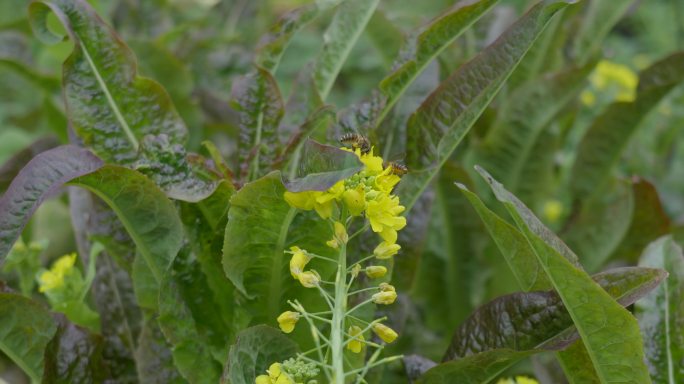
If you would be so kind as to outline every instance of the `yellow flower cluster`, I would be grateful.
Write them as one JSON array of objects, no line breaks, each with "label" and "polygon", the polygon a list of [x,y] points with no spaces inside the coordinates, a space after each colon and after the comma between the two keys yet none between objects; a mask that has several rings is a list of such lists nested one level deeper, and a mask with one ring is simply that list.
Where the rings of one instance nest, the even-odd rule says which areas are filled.
[{"label": "yellow flower cluster", "polygon": [[64,285],[64,278],[73,271],[73,270],[77,256],[75,252],[61,257],[52,265],[51,269],[42,273],[39,277],[39,291],[44,292],[51,291],[59,288]]},{"label": "yellow flower cluster", "polygon": [[[602,60],[598,64],[590,79],[592,85],[595,90],[601,92],[611,91],[615,92],[615,100],[626,102],[634,101],[638,84],[638,75],[627,66],[606,60]],[[593,106],[596,101],[596,96],[592,90],[586,90],[581,93],[580,98],[583,103],[588,106]]]},{"label": "yellow flower cluster", "polygon": [[518,376],[514,378],[503,378],[498,380],[496,384],[539,384],[539,382],[535,379],[524,376]]},{"label": "yellow flower cluster", "polygon": [[291,379],[287,374],[283,372],[282,367],[280,363],[272,363],[267,371],[268,375],[259,375],[256,379],[255,384],[300,384]]},{"label": "yellow flower cluster", "polygon": [[391,166],[383,167],[383,158],[373,155],[373,151],[364,154],[358,148],[354,152],[364,165],[364,169],[350,178],[338,182],[326,191],[285,192],[284,198],[291,206],[304,210],[316,210],[320,217],[327,219],[332,217],[336,203],[343,204],[352,216],[366,215],[373,231],[379,234],[386,244],[382,247],[388,247],[396,244],[397,232],[406,226],[406,219],[400,215],[405,209],[399,202],[398,197],[391,194],[393,189],[400,180],[399,176],[394,174]]}]

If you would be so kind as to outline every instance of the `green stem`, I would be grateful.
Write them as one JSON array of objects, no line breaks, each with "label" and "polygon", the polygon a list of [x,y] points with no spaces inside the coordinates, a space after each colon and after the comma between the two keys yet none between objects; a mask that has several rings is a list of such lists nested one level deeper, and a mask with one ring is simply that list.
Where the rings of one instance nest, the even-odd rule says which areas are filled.
[{"label": "green stem", "polygon": [[346,314],[347,301],[346,268],[346,244],[341,244],[338,259],[338,266],[335,283],[334,305],[331,329],[331,334],[332,370],[333,371],[331,384],[345,384],[344,355],[344,326]]}]

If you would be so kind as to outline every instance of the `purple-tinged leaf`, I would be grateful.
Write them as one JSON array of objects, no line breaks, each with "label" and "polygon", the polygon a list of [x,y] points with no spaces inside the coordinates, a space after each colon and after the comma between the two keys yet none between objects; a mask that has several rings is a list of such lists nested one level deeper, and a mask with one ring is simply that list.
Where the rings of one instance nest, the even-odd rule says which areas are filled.
[{"label": "purple-tinged leaf", "polygon": [[341,180],[349,177],[362,170],[363,165],[355,154],[332,146],[321,144],[312,140],[307,140],[303,147],[302,160],[297,170],[297,176],[289,180],[284,180],[285,188],[291,192],[314,191],[325,191]]},{"label": "purple-tinged leaf", "polygon": [[18,237],[31,216],[42,202],[66,183],[78,177],[95,171],[103,166],[103,162],[89,151],[72,145],[65,145],[43,152],[30,161],[19,173],[0,200],[0,265]]}]

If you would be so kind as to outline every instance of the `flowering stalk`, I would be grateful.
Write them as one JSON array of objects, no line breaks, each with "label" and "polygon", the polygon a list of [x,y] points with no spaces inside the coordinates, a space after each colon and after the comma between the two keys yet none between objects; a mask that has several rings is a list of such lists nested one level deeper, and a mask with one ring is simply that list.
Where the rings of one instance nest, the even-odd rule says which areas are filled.
[{"label": "flowering stalk", "polygon": [[[388,305],[393,303],[397,296],[395,288],[386,282],[373,287],[352,290],[353,284],[362,272],[370,279],[382,278],[388,272],[386,267],[372,264],[374,260],[391,259],[401,248],[396,242],[398,233],[406,224],[405,218],[399,215],[405,210],[392,191],[401,178],[396,165],[383,166],[383,159],[374,155],[371,146],[353,145],[353,151],[365,166],[363,170],[349,178],[338,182],[326,191],[286,192],[284,198],[291,206],[304,210],[315,210],[320,217],[331,224],[332,238],[325,242],[328,246],[337,250],[337,259],[329,259],[294,246],[285,252],[290,254],[290,275],[306,288],[316,289],[327,304],[329,311],[310,313],[297,300],[288,302],[294,311],[285,311],[277,318],[281,331],[291,333],[300,319],[304,319],[310,328],[316,348],[298,355],[296,360],[302,364],[312,364],[326,377],[326,382],[334,384],[344,384],[348,382],[365,383],[364,377],[371,368],[396,360],[402,356],[395,356],[379,359],[385,343],[392,343],[399,335],[383,323],[385,317],[368,322],[353,315],[357,310],[368,305]],[[308,375],[282,364],[270,367],[268,373],[257,377],[257,384],[315,383],[319,373],[309,369]],[[369,229],[378,234],[381,240],[371,256],[361,257],[351,265],[348,259],[348,242]],[[324,281],[316,270],[306,267],[314,259],[322,259],[337,264],[333,282]],[[349,365],[344,353],[361,353],[366,347],[375,349],[365,366],[359,368]],[[352,308],[348,307],[350,296],[371,295]],[[359,218],[363,219],[360,230],[349,236],[348,231]],[[371,331],[382,341],[378,343],[369,341]],[[330,330],[326,335],[322,330]]]}]

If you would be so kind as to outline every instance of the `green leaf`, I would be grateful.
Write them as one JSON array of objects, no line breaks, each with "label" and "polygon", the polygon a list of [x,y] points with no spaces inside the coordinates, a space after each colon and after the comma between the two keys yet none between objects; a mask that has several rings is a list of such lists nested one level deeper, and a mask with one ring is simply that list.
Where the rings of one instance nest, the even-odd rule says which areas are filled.
[{"label": "green leaf", "polygon": [[382,57],[387,67],[391,66],[401,49],[403,33],[399,27],[392,22],[382,10],[376,9],[367,26],[366,32],[371,41]]},{"label": "green leaf", "polygon": [[668,279],[652,293],[636,303],[635,308],[636,315],[639,320],[645,346],[646,358],[652,380],[657,383],[675,384],[684,381],[684,367],[682,363],[684,359],[684,255],[681,247],[674,242],[671,236],[665,236],[651,243],[644,252],[639,264],[646,267],[663,268],[669,273]]},{"label": "green leaf", "polygon": [[450,45],[468,28],[496,4],[499,0],[480,0],[473,2],[459,2],[446,12],[424,27],[406,42],[395,64],[393,72],[386,76],[380,84],[380,88],[387,98],[387,102],[376,123],[379,125],[387,114],[413,81],[424,71],[428,64]]},{"label": "green leaf", "polygon": [[501,110],[497,114],[497,119],[490,128],[480,144],[475,149],[468,163],[477,164],[490,171],[493,176],[508,186],[510,190],[517,192],[525,183],[522,172],[525,165],[535,154],[532,149],[545,128],[550,124],[553,119],[570,101],[574,99],[585,86],[585,80],[595,66],[595,61],[582,67],[569,69],[542,77],[517,89],[509,95]]},{"label": "green leaf", "polygon": [[11,182],[28,162],[39,154],[55,147],[59,145],[59,143],[53,136],[46,136],[48,137],[41,138],[33,142],[23,149],[15,153],[4,161],[0,167],[0,193],[3,193],[9,186]]},{"label": "green leaf", "polygon": [[488,208],[484,204],[477,195],[469,191],[463,184],[457,184],[458,187],[476,210],[501,253],[522,290],[527,291],[546,289],[551,287],[550,283],[547,277],[522,233],[520,233],[517,229]]},{"label": "green leaf", "polygon": [[313,74],[316,85],[322,100],[326,99],[344,63],[372,16],[380,0],[344,0],[338,9],[330,25],[323,36],[324,46],[316,61]]},{"label": "green leaf", "polygon": [[[335,114],[333,108],[329,106],[324,106],[319,108],[308,116],[302,124],[293,129],[288,139],[288,143],[276,160],[274,167],[283,168],[290,166],[290,173],[292,177],[295,177],[294,173],[299,172],[299,164],[302,158],[302,146],[306,146],[309,138],[318,132],[326,132],[331,123],[335,120]],[[282,124],[279,128],[282,133],[290,128]],[[303,139],[308,140],[302,144]]]},{"label": "green leaf", "polygon": [[363,169],[363,165],[355,154],[329,145],[325,145],[309,139],[305,142],[301,156],[303,159],[300,163],[297,172],[297,177],[290,180],[284,180],[284,184],[287,190],[292,192],[313,191],[326,191],[336,183],[341,180],[345,179],[359,172]]},{"label": "green leaf", "polygon": [[399,194],[408,211],[445,161],[449,158],[462,139],[496,94],[555,13],[566,6],[566,2],[549,3],[543,2],[534,7],[511,27],[495,42],[470,61],[462,66],[437,89],[427,99],[409,120],[408,131],[407,162],[412,172],[405,176],[400,186]]},{"label": "green leaf", "polygon": [[181,384],[188,382],[181,377],[174,365],[172,358],[171,352],[163,335],[157,324],[155,319],[148,317],[145,322],[138,340],[138,347],[135,354],[136,366],[138,373],[138,378],[140,383],[158,383]]},{"label": "green leaf", "polygon": [[154,183],[139,173],[123,167],[108,165],[98,171],[73,180],[70,184],[88,189],[104,201],[117,215],[136,245],[138,251],[142,256],[156,282],[159,283],[178,252],[183,238],[182,226],[175,208],[171,202]]},{"label": "green leaf", "polygon": [[[443,359],[444,363],[427,372],[423,377],[426,383],[486,383],[511,365],[523,358],[536,353],[559,350],[566,347],[579,337],[573,327],[573,319],[565,308],[561,299],[555,291],[539,291],[541,292],[516,293],[500,297],[478,308],[456,331],[449,347]],[[591,277],[623,306],[628,306],[651,291],[666,277],[666,273],[659,269],[633,267],[616,269]],[[478,371],[475,364],[484,364]],[[489,360],[492,356],[496,356],[495,363]]]},{"label": "green leaf", "polygon": [[56,334],[45,350],[45,368],[42,383],[49,384],[83,384],[106,381],[113,378],[108,370],[102,355],[103,349],[103,340],[101,336],[93,333],[70,322],[65,317],[57,315],[56,319],[58,326]]},{"label": "green leaf", "polygon": [[278,139],[277,132],[279,124],[284,112],[282,98],[276,82],[272,75],[264,69],[258,68],[253,72],[238,79],[234,84],[232,90],[233,105],[239,113],[239,138],[238,142],[240,171],[240,180],[249,181],[256,179],[269,170],[281,145]]},{"label": "green leaf", "polygon": [[184,144],[187,134],[186,127],[178,115],[166,91],[157,82],[137,76],[135,57],[132,52],[84,0],[47,0],[32,2],[29,7],[30,20],[34,32],[47,43],[56,43],[62,39],[47,28],[47,15],[52,10],[68,32],[69,36],[74,43],[74,50],[64,64],[63,69],[64,95],[72,128],[87,146],[106,161],[129,165],[138,158],[142,138],[146,135],[158,136],[165,133],[172,144]]},{"label": "green leaf", "polygon": [[276,362],[281,362],[289,358],[295,357],[298,349],[295,343],[278,330],[264,325],[249,328],[238,334],[236,343],[231,346],[229,356],[224,369],[222,383],[239,384],[254,384],[256,376],[264,374],[270,365]]},{"label": "green leaf", "polygon": [[67,182],[75,178],[94,171],[103,166],[102,161],[87,150],[70,145],[65,145],[43,152],[31,160],[19,173],[14,179],[5,193],[0,198],[0,264],[4,262],[5,257],[22,231],[28,220],[45,198],[54,193]]},{"label": "green leaf", "polygon": [[255,64],[274,75],[284,52],[295,34],[318,16],[324,11],[335,5],[340,1],[338,0],[333,1],[316,1],[288,12],[279,18],[277,22],[271,26],[268,32],[260,37],[255,60]]},{"label": "green leaf", "polygon": [[585,200],[595,194],[599,194],[608,180],[611,172],[618,162],[622,153],[633,135],[648,112],[676,86],[684,80],[684,71],[680,71],[684,63],[684,52],[678,52],[654,64],[641,73],[637,93],[636,100],[632,102],[616,102],[610,105],[600,116],[596,118],[583,137],[578,147],[575,161],[572,168],[569,185],[572,194],[575,200]]},{"label": "green leaf", "polygon": [[48,344],[57,331],[57,327],[48,310],[38,303],[20,295],[8,293],[0,293],[0,344],[0,350],[16,364],[35,382],[40,382],[44,369],[44,358],[43,354]]},{"label": "green leaf", "polygon": [[630,383],[646,383],[651,382],[644,361],[643,348],[637,322],[632,315],[615,301],[582,270],[573,265],[562,255],[566,246],[554,235],[514,196],[482,169],[478,168],[483,177],[490,185],[498,200],[502,202],[527,240],[534,253],[569,312],[586,347],[599,379],[604,383],[619,381]]},{"label": "green leaf", "polygon": [[[286,190],[281,181],[279,172],[275,172],[245,185],[231,197],[223,247],[223,270],[238,290],[250,299],[242,305],[252,319],[252,324],[259,323],[275,324],[276,317],[287,307],[286,299],[295,297],[301,300],[308,295],[318,295],[316,291],[306,290],[288,272],[289,257],[283,252],[293,244],[322,256],[330,255],[331,249],[325,246],[325,241],[333,236],[327,223],[322,220],[307,220],[307,214],[300,214],[300,221],[294,220],[298,210],[289,206],[283,197]],[[326,276],[326,268],[330,269],[329,263],[318,264],[315,259],[311,264],[322,276]]]}]

